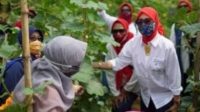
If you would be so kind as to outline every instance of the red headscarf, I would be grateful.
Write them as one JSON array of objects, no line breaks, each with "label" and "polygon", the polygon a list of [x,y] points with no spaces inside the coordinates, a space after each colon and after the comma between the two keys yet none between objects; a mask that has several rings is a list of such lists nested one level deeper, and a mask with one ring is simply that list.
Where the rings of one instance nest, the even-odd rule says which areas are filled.
[{"label": "red headscarf", "polygon": [[[133,67],[129,65],[129,66],[124,67],[122,70],[116,72],[115,77],[116,75],[116,87],[119,91],[121,88],[121,86],[122,88],[124,84],[124,80],[126,82],[128,82],[128,81],[132,75],[133,71]],[[128,31],[127,34],[124,38],[122,42],[121,42],[119,47],[117,47],[113,46],[117,54],[119,54],[121,50],[127,41],[131,39],[132,37],[133,39],[133,34],[130,32],[128,30],[128,25],[127,21],[126,21],[123,19],[119,19],[117,20],[113,23],[112,28],[113,30],[114,25],[117,23],[121,23],[126,31]]]},{"label": "red headscarf", "polygon": [[185,7],[187,8],[187,12],[190,12],[192,9],[192,3],[188,0],[179,0],[178,4],[178,8],[180,8],[182,3],[185,3],[187,5]]},{"label": "red headscarf", "polygon": [[151,7],[145,7],[143,8],[138,12],[137,21],[141,15],[144,14],[151,18],[155,23],[155,29],[152,35],[148,37],[144,37],[143,40],[144,43],[146,44],[152,40],[155,36],[158,31],[162,36],[164,33],[164,29],[161,23],[160,22],[157,11],[153,8]]},{"label": "red headscarf", "polygon": [[[123,3],[122,3],[119,8],[119,18],[125,19],[128,23],[129,24],[131,24],[132,20],[132,16],[133,8],[131,4],[127,2]],[[130,17],[125,17],[122,13],[122,9],[124,6],[128,6],[130,9],[131,13]]]}]

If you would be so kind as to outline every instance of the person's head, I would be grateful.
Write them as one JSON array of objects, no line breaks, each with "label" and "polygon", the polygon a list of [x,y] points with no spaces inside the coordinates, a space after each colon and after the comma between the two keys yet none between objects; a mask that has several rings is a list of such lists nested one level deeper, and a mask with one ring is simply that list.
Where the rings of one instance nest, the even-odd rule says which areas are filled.
[{"label": "person's head", "polygon": [[44,49],[44,55],[47,60],[48,60],[54,65],[62,72],[66,75],[70,77],[72,75],[79,71],[79,68],[84,58],[86,52],[87,44],[87,43],[81,41],[76,39],[69,36],[57,36],[59,37],[55,37],[54,39],[47,43],[47,44]]},{"label": "person's head", "polygon": [[111,32],[115,41],[119,43],[120,43],[124,42],[122,41],[126,39],[128,32],[128,25],[127,21],[126,21],[123,19],[119,19],[117,20],[113,23]]},{"label": "person's head", "polygon": [[192,3],[188,0],[179,0],[178,5],[177,7],[180,8],[186,8],[188,13],[189,12],[192,10]]},{"label": "person's head", "polygon": [[[30,52],[32,55],[37,57],[41,54],[42,44],[44,37],[42,31],[38,29],[31,27],[29,27],[29,36],[30,48]],[[21,47],[22,45],[22,31],[19,31],[18,36],[18,42]]]},{"label": "person's head", "polygon": [[141,9],[138,14],[137,18],[136,23],[140,32],[143,36],[144,37],[149,37],[156,36],[154,35],[158,32],[162,35],[163,35],[164,31],[162,26],[159,20],[158,14],[156,10],[151,7],[145,7]]},{"label": "person's head", "polygon": [[133,22],[132,21],[132,15],[133,9],[130,3],[124,2],[126,3],[122,3],[120,6],[119,11],[119,18],[123,18],[124,19],[129,23]]}]

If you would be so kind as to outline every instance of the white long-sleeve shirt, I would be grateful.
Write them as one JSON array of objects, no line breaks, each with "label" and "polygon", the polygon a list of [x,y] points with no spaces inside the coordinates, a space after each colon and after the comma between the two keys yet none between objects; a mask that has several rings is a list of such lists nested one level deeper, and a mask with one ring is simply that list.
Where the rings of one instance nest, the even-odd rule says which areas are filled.
[{"label": "white long-sleeve shirt", "polygon": [[[117,90],[116,85],[116,79],[115,72],[111,71],[106,71],[106,77],[108,84],[109,87],[111,92],[114,96],[117,96],[121,93],[119,92],[121,91]],[[128,91],[131,91],[135,93],[137,93],[139,90],[137,82],[137,79],[135,77],[134,72],[133,75],[130,77],[133,78],[131,82],[128,83],[131,83],[131,87],[130,85],[129,87],[130,84],[128,84],[125,82],[127,85],[125,87],[127,88],[124,88]],[[109,44],[107,44],[107,47],[106,45],[108,52],[106,56],[105,60],[109,60],[117,57],[117,54],[113,47],[113,45]]]},{"label": "white long-sleeve shirt", "polygon": [[[118,18],[113,16],[111,16],[108,14],[107,14],[105,10],[100,10],[102,11],[98,11],[98,15],[105,21],[108,26],[110,31],[111,31],[112,25]],[[136,31],[135,23],[133,21],[130,25],[129,23],[129,31],[133,33],[135,37],[136,34],[137,36],[138,31]]]},{"label": "white long-sleeve shirt", "polygon": [[[158,33],[157,33],[156,37],[150,42],[151,49],[149,57],[145,55],[144,46],[141,36],[136,37],[127,42],[120,53],[118,57],[110,61],[111,62],[113,66],[113,70],[117,71],[130,64],[134,66],[135,75],[137,76],[138,82],[140,87],[140,91],[142,99],[147,107],[148,107],[150,100],[151,99],[152,99],[157,109],[165,105],[171,101],[174,95],[179,95],[182,90],[181,83],[181,78],[180,69],[175,49],[173,43],[169,40]],[[131,82],[131,80],[128,81]]]}]

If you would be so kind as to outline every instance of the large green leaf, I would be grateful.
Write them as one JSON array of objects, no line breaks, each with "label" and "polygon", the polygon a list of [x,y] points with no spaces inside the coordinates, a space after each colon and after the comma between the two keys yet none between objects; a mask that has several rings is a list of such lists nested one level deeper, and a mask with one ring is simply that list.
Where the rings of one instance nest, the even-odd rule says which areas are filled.
[{"label": "large green leaf", "polygon": [[105,92],[103,91],[105,90],[102,84],[101,83],[94,80],[91,80],[86,87],[87,92],[92,95],[93,94],[99,96],[103,96]]},{"label": "large green leaf", "polygon": [[7,108],[5,108],[7,109],[2,112],[27,112],[27,106],[23,104],[15,103],[14,104],[10,106]]},{"label": "large green leaf", "polygon": [[6,59],[9,59],[15,57],[17,55],[19,55],[20,51],[20,50],[17,45],[18,44],[13,45],[9,45],[6,39],[0,46],[0,57],[2,57]]},{"label": "large green leaf", "polygon": [[106,4],[101,2],[98,2],[98,7],[101,9],[108,10],[108,8]]},{"label": "large green leaf", "polygon": [[114,41],[114,39],[112,37],[105,34],[100,33],[96,32],[94,33],[98,36],[94,38],[100,39],[99,40],[100,42],[105,43],[111,43],[113,45],[118,45],[118,43]]},{"label": "large green leaf", "polygon": [[92,69],[91,65],[87,64],[89,63],[83,63],[81,66],[81,68],[79,72],[72,77],[73,80],[77,80],[84,83],[88,83],[92,78],[93,77],[95,76],[93,75],[94,73],[93,69]]},{"label": "large green leaf", "polygon": [[193,36],[198,32],[200,31],[200,23],[196,23],[191,25],[182,26],[181,29],[182,30],[187,33],[191,35],[192,36]]}]

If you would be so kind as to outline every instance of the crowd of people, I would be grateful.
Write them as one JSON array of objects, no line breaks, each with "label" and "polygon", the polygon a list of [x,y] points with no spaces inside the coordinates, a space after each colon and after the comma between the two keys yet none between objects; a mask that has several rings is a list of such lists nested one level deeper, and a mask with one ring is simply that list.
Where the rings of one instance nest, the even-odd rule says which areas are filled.
[{"label": "crowd of people", "polygon": [[[152,7],[143,7],[139,10],[135,21],[132,20],[133,8],[131,3],[123,2],[120,6],[118,12],[118,17],[110,16],[104,9],[97,9],[98,14],[105,22],[109,28],[110,36],[118,45],[106,44],[107,52],[104,61],[95,62],[91,63],[94,69],[110,70],[112,71],[104,71],[104,79],[103,84],[106,86],[113,97],[112,104],[112,112],[124,112],[132,110],[132,106],[136,100],[140,99],[140,111],[145,112],[176,112],[180,106],[181,92],[186,88],[187,72],[190,62],[189,53],[182,43],[184,42],[183,38],[184,34],[175,23],[172,25],[170,38],[166,38],[163,26],[160,22],[158,12]],[[33,108],[34,112],[65,112],[69,110],[73,104],[74,97],[79,94],[83,87],[74,85],[71,76],[78,72],[85,55],[87,47],[87,43],[70,36],[59,36],[55,37],[43,46],[44,34],[40,29],[31,26],[29,29],[29,38],[31,62],[32,67],[31,69],[33,89],[44,83],[51,82],[45,87],[44,94],[35,93],[33,97]],[[24,87],[24,78],[23,57],[19,57],[14,59],[9,60],[6,64],[3,76],[4,80],[0,85],[0,94],[2,95],[6,92],[10,93],[1,98],[0,99],[0,110],[6,108],[5,104],[11,100],[18,102],[23,102],[25,98],[23,91]],[[192,10],[192,6],[190,0],[179,0],[177,8],[186,8],[188,13]],[[18,20],[13,26],[19,30],[17,38],[18,45],[22,48],[22,40],[21,21]],[[33,19],[38,14],[33,9],[29,9],[29,17]]]}]

